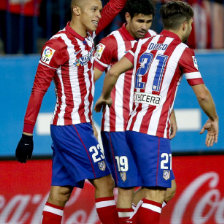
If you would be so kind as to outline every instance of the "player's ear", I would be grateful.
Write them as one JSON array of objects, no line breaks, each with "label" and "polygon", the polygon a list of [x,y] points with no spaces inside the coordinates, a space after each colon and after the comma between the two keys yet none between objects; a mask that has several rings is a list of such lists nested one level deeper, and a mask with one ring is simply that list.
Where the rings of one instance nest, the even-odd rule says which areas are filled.
[{"label": "player's ear", "polygon": [[128,11],[127,13],[126,11],[125,15],[125,19],[127,23],[129,23],[131,19],[131,16]]},{"label": "player's ear", "polygon": [[74,6],[72,10],[73,12],[76,16],[80,16],[81,12],[81,8],[78,6]]},{"label": "player's ear", "polygon": [[181,28],[182,26],[182,30],[184,33],[186,29],[187,31],[188,25],[188,21],[185,21],[183,22]]}]

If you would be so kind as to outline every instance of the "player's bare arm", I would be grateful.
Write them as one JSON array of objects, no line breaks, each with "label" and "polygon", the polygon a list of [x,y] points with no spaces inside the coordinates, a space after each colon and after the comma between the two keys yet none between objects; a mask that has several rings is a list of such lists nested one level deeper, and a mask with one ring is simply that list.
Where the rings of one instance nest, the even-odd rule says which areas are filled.
[{"label": "player's bare arm", "polygon": [[97,140],[98,138],[98,132],[93,121],[91,122],[92,126],[94,135],[96,138]]},{"label": "player's bare arm", "polygon": [[103,72],[96,68],[94,68],[94,81],[96,81],[100,78],[103,73]]},{"label": "player's bare arm", "polygon": [[172,110],[170,117],[170,127],[171,131],[170,135],[170,139],[174,138],[176,134],[177,130],[177,125],[176,118],[174,110]]},{"label": "player's bare arm", "polygon": [[204,84],[202,84],[193,86],[192,87],[196,95],[200,106],[209,118],[207,122],[206,122],[201,130],[200,134],[204,133],[205,130],[207,130],[206,140],[205,143],[208,147],[213,146],[214,143],[217,143],[218,139],[219,126],[218,123],[218,116],[216,112],[215,105],[212,97],[211,94]]},{"label": "player's bare arm", "polygon": [[111,68],[106,74],[104,81],[104,83],[102,93],[100,97],[97,101],[94,108],[96,112],[100,112],[102,108],[103,110],[107,104],[109,107],[112,103],[112,99],[110,97],[111,92],[116,83],[116,82],[120,75],[121,74],[133,68],[133,64],[130,61],[130,60],[125,57],[122,57],[121,60],[114,64]]}]

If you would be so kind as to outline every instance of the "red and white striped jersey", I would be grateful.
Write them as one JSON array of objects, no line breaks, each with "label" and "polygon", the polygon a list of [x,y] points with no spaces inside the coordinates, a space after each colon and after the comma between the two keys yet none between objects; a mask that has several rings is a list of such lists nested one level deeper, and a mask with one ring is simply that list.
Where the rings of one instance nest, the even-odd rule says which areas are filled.
[{"label": "red and white striped jersey", "polygon": [[[107,107],[103,114],[101,129],[103,131],[125,131],[127,123],[128,118],[132,107],[132,103],[134,87],[134,77],[132,74],[132,70],[125,73],[121,74],[115,86],[112,91],[111,95],[113,102],[111,108]],[[134,45],[136,41],[127,30],[124,24],[120,29],[114,31],[105,38],[97,45],[97,50],[96,50],[94,66],[102,72],[106,70],[123,57]],[[146,35],[146,37],[150,37],[157,34],[154,31],[150,30]]]},{"label": "red and white striped jersey", "polygon": [[127,53],[126,56],[134,65],[133,73],[135,74],[135,81],[133,109],[128,121],[127,130],[130,130],[160,137],[169,138],[170,124],[170,115],[173,108],[175,98],[179,84],[184,74],[190,86],[191,85],[203,84],[203,80],[199,71],[195,57],[194,51],[189,48],[186,44],[182,43],[179,37],[174,33],[164,30],[161,34],[153,37],[140,40],[135,44],[134,48]]},{"label": "red and white striped jersey", "polygon": [[97,30],[91,34],[87,34],[87,37],[82,37],[71,28],[69,22],[66,27],[51,38],[45,45],[42,52],[42,56],[40,60],[36,74],[31,96],[28,105],[24,121],[24,132],[32,133],[39,111],[43,97],[49,87],[52,80],[55,82],[57,101],[55,108],[52,124],[57,125],[67,125],[90,122],[92,118],[92,110],[94,90],[93,62],[94,60],[94,44],[93,40],[96,34],[101,32],[113,19],[125,5],[126,0],[110,0],[103,9]]}]

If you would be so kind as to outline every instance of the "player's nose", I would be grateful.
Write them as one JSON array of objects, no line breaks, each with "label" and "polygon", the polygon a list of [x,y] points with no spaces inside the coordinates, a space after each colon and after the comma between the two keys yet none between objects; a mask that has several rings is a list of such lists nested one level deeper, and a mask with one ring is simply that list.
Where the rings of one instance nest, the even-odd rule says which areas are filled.
[{"label": "player's nose", "polygon": [[99,9],[97,12],[97,16],[96,14],[97,18],[101,19],[99,18],[101,18],[101,13]]},{"label": "player's nose", "polygon": [[147,23],[143,23],[141,28],[145,31],[148,30],[148,26]]}]

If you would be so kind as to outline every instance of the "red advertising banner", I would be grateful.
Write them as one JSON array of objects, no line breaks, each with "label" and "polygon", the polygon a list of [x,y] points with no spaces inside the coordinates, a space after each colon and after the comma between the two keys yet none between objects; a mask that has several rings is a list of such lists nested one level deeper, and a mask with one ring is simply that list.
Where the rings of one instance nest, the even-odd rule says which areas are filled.
[{"label": "red advertising banner", "polygon": [[170,223],[171,224],[224,224],[224,155],[208,155],[206,156],[189,156],[173,157],[173,167],[177,185],[177,191],[175,196],[163,210],[160,224]]},{"label": "red advertising banner", "polygon": [[[224,155],[211,155],[209,156],[181,156],[173,158],[173,164],[175,176],[177,184],[177,191],[175,196],[163,210],[160,224],[224,224],[224,180],[223,176],[224,166]],[[49,192],[51,179],[51,160],[34,160],[25,164],[21,164],[15,161],[0,161],[0,224],[37,224],[41,222],[41,213]],[[100,224],[97,216],[94,203],[94,190],[90,183],[87,181],[83,190],[78,189],[74,189],[72,196],[66,206],[63,221],[64,224]]]}]

